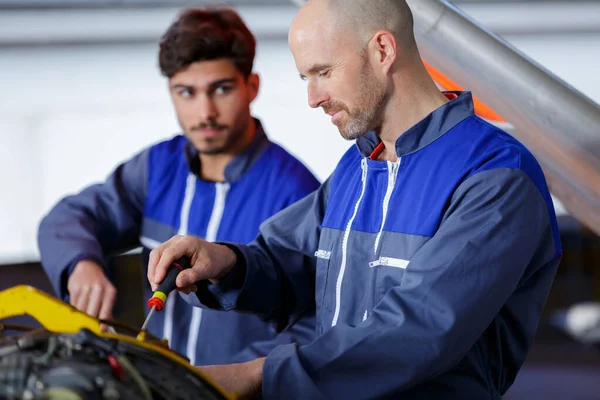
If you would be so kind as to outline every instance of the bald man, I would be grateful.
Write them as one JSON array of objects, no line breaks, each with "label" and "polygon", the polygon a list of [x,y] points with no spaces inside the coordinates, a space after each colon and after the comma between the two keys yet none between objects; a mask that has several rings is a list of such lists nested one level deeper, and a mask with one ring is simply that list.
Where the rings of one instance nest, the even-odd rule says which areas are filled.
[{"label": "bald man", "polygon": [[251,245],[217,244],[190,237],[177,237],[152,252],[148,278],[154,286],[161,281],[170,262],[183,255],[191,256],[193,268],[178,275],[177,284],[184,291],[195,291],[201,303],[223,310],[235,309],[253,312],[286,327],[302,312],[317,307],[317,339],[307,345],[279,345],[267,357],[244,364],[210,367],[203,370],[229,389],[250,396],[261,390],[265,399],[499,399],[511,385],[528,352],[562,253],[556,219],[544,175],[531,153],[513,137],[475,116],[470,92],[440,92],[424,68],[414,39],[412,16],[404,0],[312,0],[296,15],[288,39],[301,77],[307,82],[309,106],[324,109],[345,139],[357,141],[343,157],[332,175],[316,192],[263,223],[259,237]]}]

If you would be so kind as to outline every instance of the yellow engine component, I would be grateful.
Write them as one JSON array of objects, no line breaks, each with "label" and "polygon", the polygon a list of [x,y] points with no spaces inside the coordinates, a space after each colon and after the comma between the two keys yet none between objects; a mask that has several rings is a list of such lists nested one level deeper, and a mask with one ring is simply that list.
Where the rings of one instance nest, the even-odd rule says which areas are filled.
[{"label": "yellow engine component", "polygon": [[44,292],[29,286],[21,285],[0,292],[0,319],[24,315],[29,315],[35,319],[48,330],[53,332],[68,333],[76,334],[81,329],[86,328],[98,335],[103,335],[100,326],[99,320],[88,315]]},{"label": "yellow engine component", "polygon": [[198,375],[211,384],[227,399],[235,399],[231,395],[226,393],[217,383],[197,369],[191,366],[187,360],[176,353],[169,350],[167,341],[157,344],[153,342],[146,341],[146,335],[143,331],[135,338],[129,336],[106,332],[102,331],[100,320],[94,318],[57,298],[30,286],[19,285],[0,292],[0,320],[11,317],[28,315],[34,318],[47,330],[56,333],[75,334],[82,329],[88,329],[98,336],[110,339],[114,339],[136,345],[160,354],[184,366],[192,372]]}]

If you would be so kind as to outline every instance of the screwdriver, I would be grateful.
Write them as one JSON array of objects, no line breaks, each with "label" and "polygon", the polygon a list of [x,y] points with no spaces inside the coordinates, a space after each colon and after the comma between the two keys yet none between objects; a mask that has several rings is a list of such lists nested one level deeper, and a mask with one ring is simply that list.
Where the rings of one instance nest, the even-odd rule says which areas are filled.
[{"label": "screwdriver", "polygon": [[141,330],[145,330],[155,311],[163,311],[167,297],[176,287],[176,278],[180,272],[191,267],[190,259],[186,256],[183,256],[170,265],[165,277],[158,286],[152,297],[148,301],[148,306],[150,307],[150,311],[143,324]]}]

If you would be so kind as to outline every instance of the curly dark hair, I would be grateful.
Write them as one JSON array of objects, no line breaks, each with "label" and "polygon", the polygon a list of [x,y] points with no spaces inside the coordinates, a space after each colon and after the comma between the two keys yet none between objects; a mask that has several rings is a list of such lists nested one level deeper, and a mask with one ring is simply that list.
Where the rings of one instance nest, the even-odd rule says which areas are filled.
[{"label": "curly dark hair", "polygon": [[163,75],[170,78],[178,72],[195,62],[219,59],[223,58],[232,60],[237,69],[247,78],[252,72],[256,48],[256,39],[237,12],[226,6],[209,6],[184,10],[166,32],[160,41],[159,60],[159,65]]}]

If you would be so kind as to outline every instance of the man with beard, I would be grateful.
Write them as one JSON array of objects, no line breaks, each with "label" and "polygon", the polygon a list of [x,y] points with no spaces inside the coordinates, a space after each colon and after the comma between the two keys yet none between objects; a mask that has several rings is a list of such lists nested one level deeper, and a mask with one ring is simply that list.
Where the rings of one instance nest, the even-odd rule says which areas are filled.
[{"label": "man with beard", "polygon": [[403,0],[310,0],[301,10],[290,28],[289,41],[300,75],[307,81],[309,106],[323,108],[346,139],[357,139],[319,190],[262,224],[260,236],[249,245],[209,243],[190,236],[174,237],[150,254],[148,277],[154,287],[164,278],[166,268],[177,256],[190,255],[193,267],[179,274],[176,285],[185,292],[195,291],[199,301],[219,309],[251,311],[282,324],[293,320],[297,314],[317,306],[317,338],[309,345],[280,345],[264,359],[225,366],[210,366],[201,369],[231,390],[250,396],[262,390],[265,399],[499,399],[510,387],[529,350],[561,256],[561,247],[553,206],[542,171],[531,153],[512,137],[476,116],[470,92],[440,92],[426,71],[414,39],[412,12]]},{"label": "man with beard", "polygon": [[[186,10],[169,28],[160,42],[159,63],[162,72],[168,79],[168,87],[176,113],[184,134],[145,149],[116,168],[105,183],[88,187],[80,193],[61,200],[42,221],[39,231],[39,244],[43,265],[57,293],[79,309],[102,319],[111,319],[116,292],[111,282],[107,256],[142,245],[145,262],[151,250],[176,234],[192,234],[208,240],[248,242],[257,236],[260,223],[318,188],[319,183],[306,167],[278,145],[269,141],[259,120],[251,117],[250,106],[259,91],[259,77],[253,70],[256,40],[239,16],[232,9],[211,7]],[[178,293],[171,293],[163,312],[154,316],[148,329],[154,335],[168,339],[172,348],[189,358],[192,365],[220,364],[254,359],[265,355],[279,343],[306,343],[314,336],[314,318],[310,311],[293,327],[283,332],[254,315],[222,312],[192,307]],[[147,281],[146,300],[153,296]]]}]

